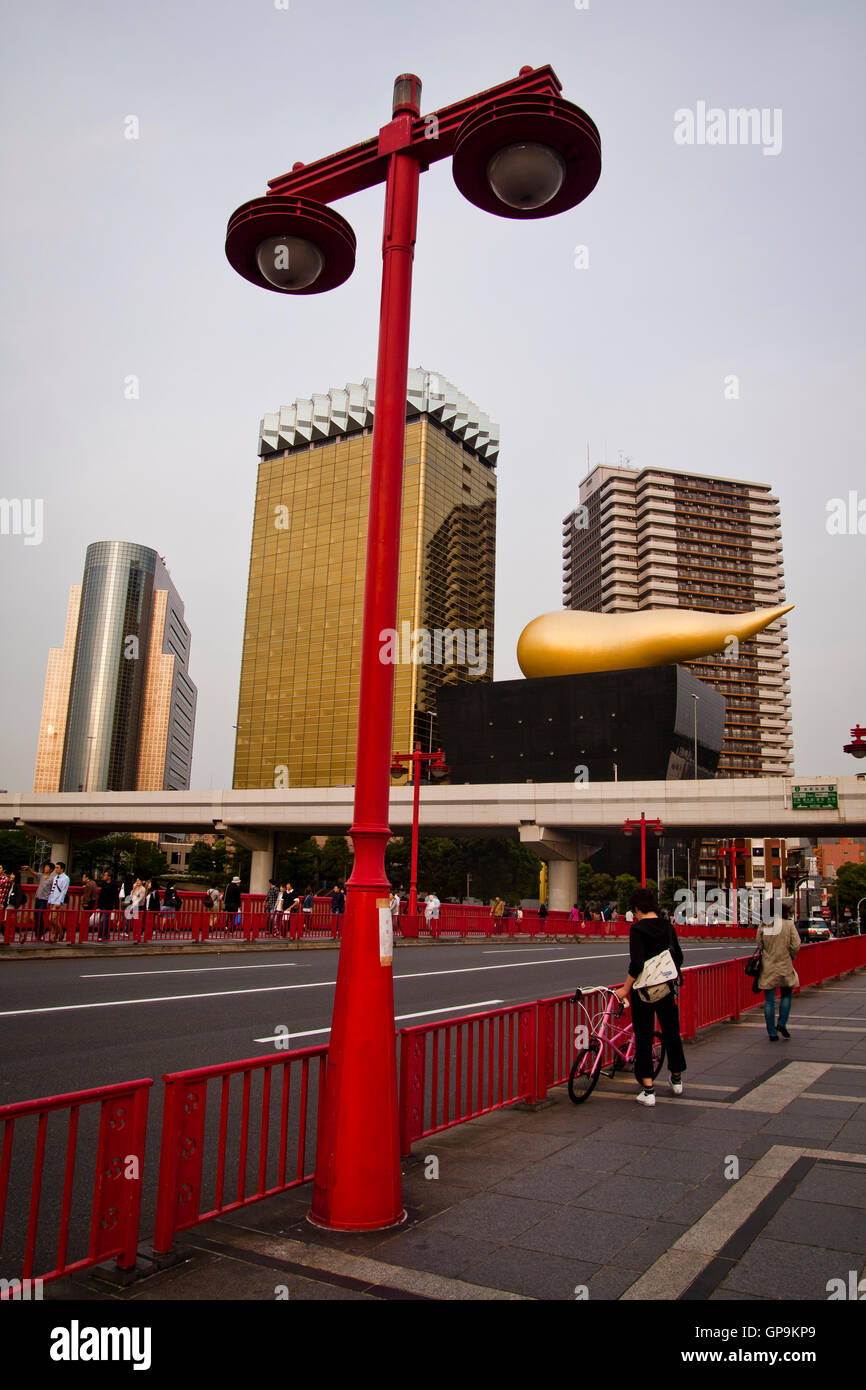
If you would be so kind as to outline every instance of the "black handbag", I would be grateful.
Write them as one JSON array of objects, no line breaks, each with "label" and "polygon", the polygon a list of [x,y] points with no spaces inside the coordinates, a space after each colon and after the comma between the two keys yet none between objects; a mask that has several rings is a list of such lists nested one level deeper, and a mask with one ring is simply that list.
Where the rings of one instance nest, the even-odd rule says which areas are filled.
[{"label": "black handbag", "polygon": [[745,963],[744,968],[744,972],[747,976],[757,978],[760,973],[762,958],[762,952],[759,948]]}]

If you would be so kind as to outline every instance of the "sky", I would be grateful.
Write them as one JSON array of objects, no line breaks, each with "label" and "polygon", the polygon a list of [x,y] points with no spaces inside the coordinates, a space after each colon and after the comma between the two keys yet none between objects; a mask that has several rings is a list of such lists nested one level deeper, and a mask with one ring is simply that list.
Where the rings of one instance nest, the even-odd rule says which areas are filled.
[{"label": "sky", "polygon": [[[409,364],[443,373],[499,425],[495,679],[517,677],[516,640],[528,620],[561,606],[561,519],[576,506],[587,457],[768,482],[780,499],[787,591],[796,774],[806,777],[853,773],[858,766],[841,751],[853,724],[866,721],[863,623],[866,532],[862,126],[866,12],[860,0],[713,0],[497,0],[350,3],[340,0],[175,0],[174,4],[17,2],[0,9],[2,113],[2,497],[42,505],[42,536],[0,533],[3,652],[0,704],[0,785],[11,791],[31,789],[48,650],[62,643],[69,587],[81,580],[87,543],[131,539],[164,554],[192,632],[190,673],[199,690],[192,787],[230,786],[260,419],[284,403],[375,374],[383,190],[378,187],[336,204],[358,235],[356,272],[335,292],[295,298],[260,291],[233,273],[224,256],[225,224],[236,206],[266,192],[268,178],[372,136],[389,118],[393,78],[406,70],[421,77],[423,114],[512,78],[524,64],[554,66],[566,97],[589,113],[602,134],[602,179],[586,202],[561,216],[522,223],[485,214],[461,198],[444,159],[422,177]],[[735,142],[716,120],[716,143],[698,142],[701,110],[748,108],[765,113],[758,143]]]}]

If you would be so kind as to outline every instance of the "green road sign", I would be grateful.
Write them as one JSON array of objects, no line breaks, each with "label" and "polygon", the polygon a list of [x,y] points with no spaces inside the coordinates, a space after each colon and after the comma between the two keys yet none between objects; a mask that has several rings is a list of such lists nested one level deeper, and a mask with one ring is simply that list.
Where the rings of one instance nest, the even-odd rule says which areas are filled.
[{"label": "green road sign", "polygon": [[823,809],[838,810],[838,796],[836,784],[794,784],[792,788],[792,809]]}]

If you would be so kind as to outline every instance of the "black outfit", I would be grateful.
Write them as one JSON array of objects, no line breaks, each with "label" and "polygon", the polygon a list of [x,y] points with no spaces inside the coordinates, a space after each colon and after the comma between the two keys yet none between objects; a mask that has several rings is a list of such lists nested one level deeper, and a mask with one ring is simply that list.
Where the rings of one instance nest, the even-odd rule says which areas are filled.
[{"label": "black outfit", "polygon": [[336,889],[332,892],[331,903],[331,913],[334,915],[342,915],[345,911],[345,895],[341,890]]},{"label": "black outfit", "polygon": [[110,913],[118,908],[118,885],[113,879],[107,882],[103,880],[98,884],[97,908],[100,913],[98,935],[98,940],[106,940],[109,934],[110,920]]},{"label": "black outfit", "polygon": [[[687,1068],[679,1028],[679,1015],[675,993],[673,989],[663,998],[652,1004],[644,1002],[633,987],[629,993],[635,1042],[634,1074],[639,1083],[653,1074],[652,1043],[655,1017],[657,1018],[665,1047],[668,1067],[672,1073],[680,1074]],[[639,976],[647,960],[669,948],[676,967],[681,970],[684,957],[673,924],[665,917],[645,917],[631,925],[629,936],[630,957],[628,972],[634,979]]]},{"label": "black outfit", "polygon": [[241,905],[241,889],[239,884],[229,883],[226,888],[223,903],[225,912],[239,912]]},{"label": "black outfit", "polygon": [[542,904],[539,908],[538,912],[538,916],[541,921],[545,920],[548,914],[548,910],[546,905]]}]

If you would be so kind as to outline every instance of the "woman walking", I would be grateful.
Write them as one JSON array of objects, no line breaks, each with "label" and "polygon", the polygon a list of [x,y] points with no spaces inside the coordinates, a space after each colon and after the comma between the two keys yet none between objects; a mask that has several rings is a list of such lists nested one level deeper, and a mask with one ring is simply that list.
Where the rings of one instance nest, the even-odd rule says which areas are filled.
[{"label": "woman walking", "polygon": [[636,920],[631,924],[629,936],[630,957],[627,976],[623,985],[614,992],[621,1002],[631,1004],[635,1047],[634,1074],[641,1088],[635,1100],[646,1106],[655,1106],[652,1054],[654,1022],[657,1016],[663,1040],[670,1074],[671,1090],[675,1096],[683,1093],[682,1074],[686,1066],[679,1025],[679,1016],[674,987],[670,985],[666,994],[650,1003],[645,1001],[632,987],[648,962],[668,950],[679,973],[683,962],[683,954],[673,925],[668,918],[658,915],[655,897],[649,889],[639,888],[632,893],[630,904]]},{"label": "woman walking", "polygon": [[[799,980],[792,962],[800,947],[800,938],[793,921],[791,906],[782,906],[782,916],[771,926],[759,926],[756,937],[756,948],[761,950],[761,968],[757,980],[757,988],[764,991],[764,1011],[769,1041],[778,1041],[779,1035],[788,1040],[790,1036],[787,1025],[792,1002],[793,989],[799,987]],[[776,990],[781,995],[776,1018]]]}]

